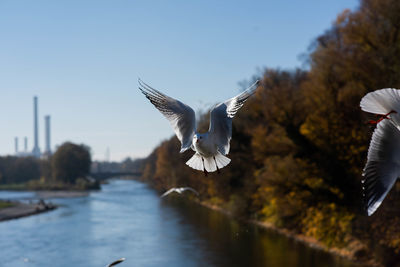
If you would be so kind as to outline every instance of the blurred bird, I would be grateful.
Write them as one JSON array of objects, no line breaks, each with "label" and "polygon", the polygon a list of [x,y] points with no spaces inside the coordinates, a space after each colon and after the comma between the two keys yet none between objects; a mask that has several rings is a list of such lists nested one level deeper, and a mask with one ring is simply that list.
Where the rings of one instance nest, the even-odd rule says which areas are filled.
[{"label": "blurred bird", "polygon": [[362,182],[363,195],[365,200],[366,209],[369,216],[373,214],[380,205],[400,175],[400,90],[388,88],[379,90],[369,93],[361,99],[360,106],[363,111],[376,114],[377,120],[368,121],[372,124],[378,124],[373,133],[368,151],[367,162],[362,174],[364,178]]},{"label": "blurred bird", "polygon": [[188,190],[194,192],[198,197],[199,193],[197,191],[190,187],[183,187],[179,188],[172,188],[167,191],[162,195],[161,194],[161,198],[162,198],[173,192],[178,192],[176,193],[182,194],[183,192]]},{"label": "blurred bird", "polygon": [[190,148],[196,152],[186,163],[191,168],[202,171],[207,176],[208,172],[221,171],[219,170],[229,164],[231,160],[226,156],[229,152],[232,133],[232,120],[236,113],[243,105],[248,98],[253,95],[260,81],[257,81],[244,91],[238,95],[226,101],[216,105],[211,111],[210,116],[210,123],[208,132],[200,134],[196,132],[196,124],[195,113],[192,108],[175,99],[170,97],[151,87],[139,79],[139,89],[162,114],[168,119],[181,143],[181,153]]},{"label": "blurred bird", "polygon": [[126,258],[122,258],[120,259],[119,259],[106,266],[107,267],[111,267],[116,265],[126,260],[124,259]]}]

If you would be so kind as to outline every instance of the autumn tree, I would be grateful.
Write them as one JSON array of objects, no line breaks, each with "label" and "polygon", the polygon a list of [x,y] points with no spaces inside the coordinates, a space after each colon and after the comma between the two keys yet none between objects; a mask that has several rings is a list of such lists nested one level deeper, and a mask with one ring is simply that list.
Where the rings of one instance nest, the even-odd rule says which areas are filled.
[{"label": "autumn tree", "polygon": [[[399,260],[400,242],[400,216],[397,210],[400,206],[400,185],[395,186],[373,217],[367,218],[363,211],[361,188],[361,174],[365,161],[370,138],[374,127],[367,124],[368,116],[359,109],[360,100],[366,93],[382,88],[400,88],[400,2],[395,0],[362,0],[358,9],[354,11],[344,10],[337,18],[330,29],[315,39],[310,48],[308,59],[308,70],[289,70],[267,69],[260,75],[261,85],[254,96],[248,100],[233,121],[233,130],[230,155],[232,162],[221,170],[221,176],[213,173],[206,178],[199,172],[191,169],[183,164],[191,156],[189,152],[179,155],[179,142],[174,136],[155,149],[145,164],[145,180],[155,185],[160,190],[183,183],[200,191],[202,200],[230,210],[236,215],[259,219],[315,238],[330,246],[345,246],[357,240],[370,248],[377,244],[392,257],[381,258],[389,266]],[[200,117],[199,131],[208,130],[208,111]]]}]

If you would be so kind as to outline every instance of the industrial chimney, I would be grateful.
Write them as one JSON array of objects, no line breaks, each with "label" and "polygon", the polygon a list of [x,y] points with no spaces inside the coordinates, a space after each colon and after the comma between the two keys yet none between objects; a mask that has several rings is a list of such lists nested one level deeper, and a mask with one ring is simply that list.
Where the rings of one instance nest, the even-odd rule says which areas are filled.
[{"label": "industrial chimney", "polygon": [[34,147],[32,152],[33,156],[39,158],[41,154],[38,142],[38,100],[37,96],[34,96]]},{"label": "industrial chimney", "polygon": [[19,151],[18,150],[18,137],[15,137],[15,153],[17,156]]},{"label": "industrial chimney", "polygon": [[28,151],[28,141],[27,137],[24,137],[24,152],[27,153]]},{"label": "industrial chimney", "polygon": [[50,115],[46,115],[48,116],[45,116],[45,134],[46,132],[45,141],[45,151],[46,155],[51,155],[50,135]]}]

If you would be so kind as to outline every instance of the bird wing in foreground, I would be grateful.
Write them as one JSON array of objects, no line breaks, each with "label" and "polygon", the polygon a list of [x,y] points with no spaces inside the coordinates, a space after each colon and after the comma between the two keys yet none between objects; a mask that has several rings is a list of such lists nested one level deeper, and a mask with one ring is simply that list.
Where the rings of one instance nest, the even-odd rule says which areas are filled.
[{"label": "bird wing in foreground", "polygon": [[175,189],[177,188],[172,188],[170,189],[163,194],[162,193],[161,198],[164,197],[169,194],[177,190]]},{"label": "bird wing in foreground", "polygon": [[116,265],[126,260],[124,259],[126,258],[122,258],[120,259],[119,259],[115,261],[108,265],[107,266],[107,267],[111,267]]},{"label": "bird wing in foreground", "polygon": [[395,112],[400,113],[400,90],[391,88],[385,88],[387,89],[382,89],[371,92],[364,96],[360,102],[360,106],[362,110],[370,113],[379,114],[386,114],[392,111],[397,111]]},{"label": "bird wing in foreground", "polygon": [[181,188],[184,190],[188,190],[194,192],[198,197],[199,194],[196,190],[190,187],[185,187]]},{"label": "bird wing in foreground", "polygon": [[192,143],[193,136],[196,128],[195,113],[193,109],[179,101],[166,95],[151,87],[139,79],[139,88],[141,91],[160,112],[168,119],[174,130],[178,138],[181,142],[181,148],[180,152],[184,152],[191,147]]},{"label": "bird wing in foreground", "polygon": [[211,110],[209,131],[218,147],[218,150],[221,154],[226,155],[229,153],[230,145],[230,140],[232,136],[232,120],[236,113],[243,105],[246,100],[252,95],[253,95],[259,83],[258,79],[254,84],[253,84],[247,89],[238,95],[224,102],[217,105]]},{"label": "bird wing in foreground", "polygon": [[399,129],[392,120],[392,119],[396,122],[400,122],[400,116],[397,114],[392,114],[390,119],[386,119],[378,123],[377,127],[372,136],[368,152],[368,158],[367,163],[363,171],[364,180],[362,180],[366,207],[369,216],[373,214],[380,205],[387,194],[393,186],[400,174],[400,133]]}]

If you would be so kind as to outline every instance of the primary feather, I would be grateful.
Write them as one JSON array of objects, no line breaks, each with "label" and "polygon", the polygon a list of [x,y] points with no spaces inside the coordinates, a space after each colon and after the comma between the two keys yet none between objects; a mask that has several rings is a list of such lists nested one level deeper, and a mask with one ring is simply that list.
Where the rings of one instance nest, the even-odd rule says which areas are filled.
[{"label": "primary feather", "polygon": [[363,97],[360,103],[362,110],[372,113],[384,115],[394,111],[396,112],[386,116],[382,119],[378,121],[377,126],[373,133],[368,151],[367,162],[362,174],[364,178],[362,181],[362,187],[366,208],[368,215],[372,215],[380,205],[400,175],[400,116],[397,111],[400,111],[400,90],[388,88],[390,89],[383,89],[372,92]]},{"label": "primary feather", "polygon": [[392,121],[386,120],[382,120],[377,126],[373,134],[368,152],[368,160],[363,172],[364,179],[363,184],[364,194],[368,215],[372,215],[381,204],[387,194],[393,186],[400,174],[400,132],[393,123]]},{"label": "primary feather", "polygon": [[176,135],[181,142],[181,152],[185,151],[191,147],[193,136],[195,132],[196,127],[195,122],[195,113],[192,108],[177,100],[164,94],[153,88],[148,85],[139,79],[139,88],[141,91],[160,112],[168,119],[174,130]]},{"label": "primary feather", "polygon": [[226,101],[215,106],[211,111],[210,118],[209,133],[216,143],[218,147],[219,152],[226,156],[229,152],[230,148],[230,141],[232,137],[232,119],[250,96],[253,95],[258,85],[259,81],[257,81],[244,91],[238,95]]}]

